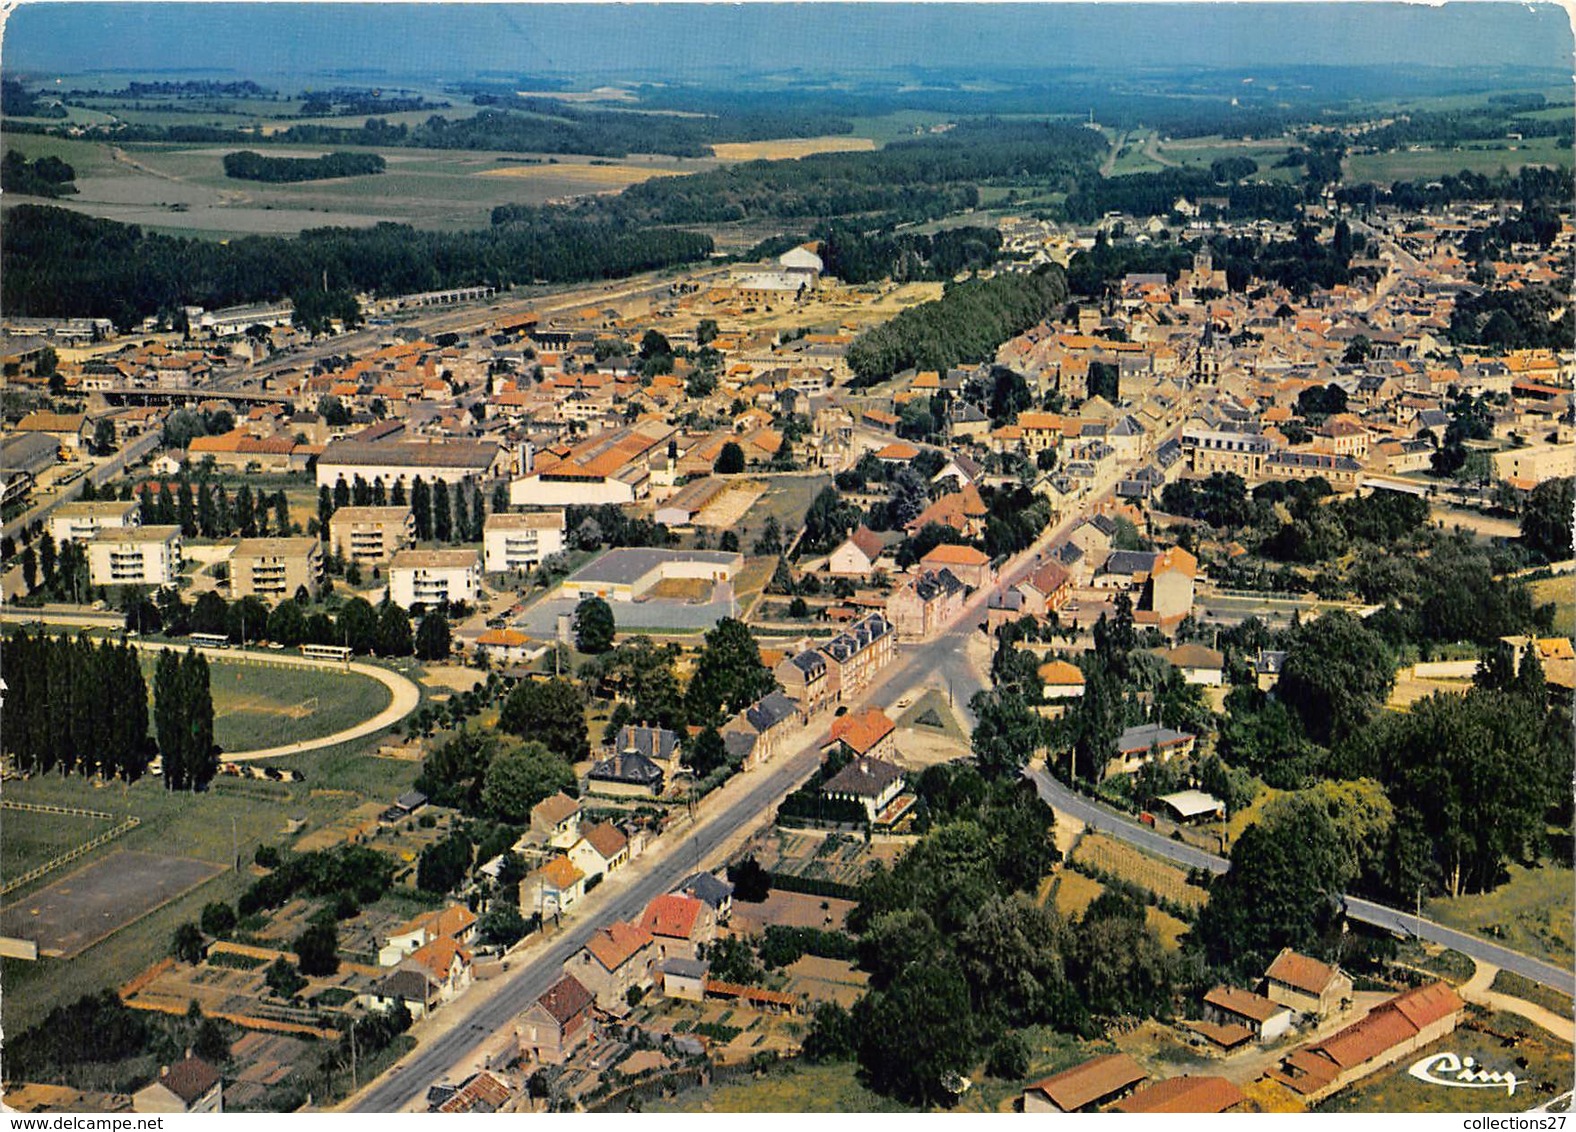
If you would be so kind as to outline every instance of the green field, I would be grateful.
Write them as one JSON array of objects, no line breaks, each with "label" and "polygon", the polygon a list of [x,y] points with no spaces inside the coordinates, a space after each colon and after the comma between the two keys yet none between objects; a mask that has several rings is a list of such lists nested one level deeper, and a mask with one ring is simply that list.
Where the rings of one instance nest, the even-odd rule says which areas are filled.
[{"label": "green field", "polygon": [[[118,822],[81,816],[33,813],[8,809],[0,813],[0,872],[8,879],[40,866],[111,828]],[[103,811],[106,807],[94,804],[92,799],[84,802],[85,808]]]},{"label": "green field", "polygon": [[[197,795],[166,791],[162,779],[147,777],[133,785],[115,784],[97,788],[82,779],[41,776],[5,784],[8,800],[80,807],[137,816],[143,824],[78,862],[83,864],[120,849],[175,855],[229,865],[235,848],[247,866],[258,844],[290,844],[282,829],[289,818],[305,818],[307,830],[321,828],[366,801],[391,799],[412,784],[420,765],[367,756],[376,738],[276,762],[305,772],[309,780],[299,784],[263,783],[221,778],[209,793]],[[0,974],[4,984],[3,1023],[8,1030],[37,1022],[53,1007],[100,988],[118,986],[167,953],[172,933],[180,923],[197,918],[205,902],[235,899],[253,879],[248,867],[239,872],[226,872],[68,960],[45,959],[33,963],[4,959]],[[0,833],[8,862],[17,816],[35,824],[23,828],[24,846],[63,836],[77,837],[88,824],[83,820],[6,812]]]},{"label": "green field", "polygon": [[1576,1007],[1571,996],[1554,989],[1544,986],[1508,970],[1499,970],[1493,979],[1490,989],[1542,1006],[1563,1018],[1571,1018]]},{"label": "green field", "polygon": [[1399,180],[1438,177],[1466,169],[1483,173],[1494,173],[1502,167],[1513,173],[1525,165],[1569,165],[1573,162],[1570,149],[1560,146],[1554,137],[1521,140],[1485,139],[1461,148],[1441,148],[1373,154],[1354,154],[1345,161],[1345,179],[1352,183],[1370,182],[1386,184]]},{"label": "green field", "polygon": [[[355,725],[384,709],[391,700],[387,687],[365,676],[337,671],[209,660],[210,680],[215,709],[215,740],[223,751],[244,751],[318,738]],[[143,657],[143,668],[151,691],[155,658]]]},{"label": "green field", "polygon": [[1512,863],[1509,867],[1510,880],[1490,893],[1424,901],[1423,915],[1445,925],[1493,939],[1508,947],[1567,965],[1572,963],[1573,897],[1576,875],[1566,864],[1546,864],[1532,870]]},{"label": "green field", "polygon": [[1553,631],[1556,635],[1569,637],[1576,636],[1576,577],[1566,574],[1529,583],[1528,588],[1535,606],[1552,602],[1555,606]]}]

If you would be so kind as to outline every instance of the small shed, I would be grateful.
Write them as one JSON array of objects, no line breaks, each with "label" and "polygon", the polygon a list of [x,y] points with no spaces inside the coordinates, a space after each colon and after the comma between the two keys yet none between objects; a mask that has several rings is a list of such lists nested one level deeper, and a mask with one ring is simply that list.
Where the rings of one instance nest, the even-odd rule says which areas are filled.
[{"label": "small shed", "polygon": [[1184,823],[1221,819],[1225,812],[1225,803],[1204,791],[1191,789],[1158,797],[1157,801],[1171,811],[1177,821]]}]

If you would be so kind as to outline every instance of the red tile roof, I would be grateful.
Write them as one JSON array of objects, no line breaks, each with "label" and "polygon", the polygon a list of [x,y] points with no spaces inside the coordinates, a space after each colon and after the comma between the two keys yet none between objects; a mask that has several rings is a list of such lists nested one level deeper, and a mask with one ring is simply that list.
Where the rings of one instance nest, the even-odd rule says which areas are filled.
[{"label": "red tile roof", "polygon": [[571,975],[565,975],[562,979],[542,995],[537,1001],[560,1026],[565,1025],[577,1015],[588,1009],[594,1001],[592,993]]},{"label": "red tile roof", "polygon": [[1335,969],[1320,961],[1286,948],[1279,953],[1266,972],[1267,978],[1287,985],[1311,995],[1319,996],[1335,977]]},{"label": "red tile roof", "polygon": [[586,944],[586,948],[607,970],[614,971],[654,942],[652,935],[638,925],[622,922],[616,922],[597,931]]},{"label": "red tile roof", "polygon": [[878,708],[868,708],[833,721],[830,737],[832,742],[842,741],[856,754],[864,754],[874,749],[876,745],[895,730],[895,723]]},{"label": "red tile roof", "polygon": [[1147,1079],[1148,1075],[1129,1055],[1119,1053],[1099,1057],[1028,1086],[1027,1091],[1041,1091],[1061,1112],[1074,1112],[1107,1099]]},{"label": "red tile roof", "polygon": [[1115,1106],[1115,1111],[1126,1113],[1224,1113],[1247,1100],[1239,1088],[1225,1078],[1216,1076],[1184,1076],[1157,1082],[1142,1088]]},{"label": "red tile roof", "polygon": [[666,894],[653,899],[647,906],[640,926],[654,936],[688,940],[693,939],[697,923],[704,905],[699,899],[675,894]]}]

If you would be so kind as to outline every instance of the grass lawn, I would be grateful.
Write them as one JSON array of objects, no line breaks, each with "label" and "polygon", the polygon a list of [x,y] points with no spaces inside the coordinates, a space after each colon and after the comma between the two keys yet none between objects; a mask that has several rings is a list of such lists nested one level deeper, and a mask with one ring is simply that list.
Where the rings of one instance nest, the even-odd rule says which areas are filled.
[{"label": "grass lawn", "polygon": [[1534,606],[1552,602],[1555,606],[1553,634],[1561,636],[1576,636],[1576,583],[1569,574],[1530,582],[1528,586]]},{"label": "grass lawn", "polygon": [[1495,975],[1490,990],[1513,996],[1541,1006],[1565,1018],[1571,1018],[1576,1007],[1570,996],[1532,981],[1511,971],[1501,970]]},{"label": "grass lawn", "polygon": [[1572,888],[1576,888],[1576,873],[1565,864],[1547,864],[1531,869],[1514,864],[1509,867],[1509,880],[1491,892],[1452,899],[1442,897],[1425,901],[1422,914],[1445,925],[1485,936],[1512,948],[1569,966],[1573,959],[1573,913],[1576,909]]},{"label": "grass lawn", "polygon": [[[1504,1013],[1487,1014],[1480,1029],[1465,1026],[1435,1044],[1322,1103],[1316,1111],[1332,1113],[1468,1112],[1524,1112],[1568,1090],[1573,1076],[1572,1050],[1522,1018]],[[1511,1094],[1504,1088],[1458,1088],[1437,1085],[1410,1075],[1409,1069],[1430,1056],[1449,1052],[1464,1060],[1470,1056],[1484,1070],[1515,1073],[1518,1083]]]},{"label": "grass lawn", "polygon": [[906,1107],[871,1091],[858,1080],[856,1066],[850,1062],[820,1065],[795,1062],[759,1077],[751,1077],[684,1091],[643,1105],[643,1112],[675,1112],[788,1113],[813,1112],[908,1112]]},{"label": "grass lawn", "polygon": [[[354,725],[384,709],[390,702],[389,690],[376,681],[355,673],[209,660],[210,680],[215,709],[215,741],[226,751],[252,750],[320,737]],[[143,656],[144,675],[152,692],[154,657]]]},{"label": "grass lawn", "polygon": [[[0,838],[0,870],[6,878],[14,877],[39,866],[102,833],[119,822],[78,816],[32,813],[7,809],[0,821],[3,834]],[[104,807],[88,805],[88,808],[104,810]]]},{"label": "grass lawn", "polygon": [[[945,735],[959,742],[967,743],[970,737],[960,724],[944,693],[933,688],[925,691],[896,719],[898,728],[914,728],[930,733]],[[934,724],[933,719],[940,719],[939,728]]]}]

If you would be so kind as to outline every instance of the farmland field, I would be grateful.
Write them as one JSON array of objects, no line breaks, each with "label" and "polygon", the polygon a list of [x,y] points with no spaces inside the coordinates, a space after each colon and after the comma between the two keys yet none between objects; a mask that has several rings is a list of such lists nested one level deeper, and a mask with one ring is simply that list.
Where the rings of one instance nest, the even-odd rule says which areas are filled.
[{"label": "farmland field", "polygon": [[1376,154],[1354,154],[1345,161],[1346,177],[1348,181],[1387,184],[1396,180],[1437,177],[1466,169],[1490,174],[1503,167],[1513,173],[1525,165],[1554,165],[1571,162],[1569,150],[1559,146],[1555,137],[1520,140],[1490,139],[1469,143],[1471,148],[1424,149]]},{"label": "farmland field", "polygon": [[1529,586],[1534,606],[1552,602],[1555,606],[1553,633],[1562,636],[1576,636],[1576,583],[1570,574],[1534,581]]},{"label": "farmland field", "polygon": [[870,151],[877,148],[875,140],[868,137],[827,136],[825,137],[777,139],[749,142],[713,144],[712,149],[717,158],[724,161],[738,161],[794,159],[817,153]]},{"label": "farmland field", "polygon": [[1207,894],[1203,889],[1188,883],[1186,873],[1181,869],[1158,860],[1102,834],[1089,834],[1082,839],[1073,855],[1075,861],[1108,876],[1114,876],[1154,893],[1162,898],[1184,907],[1200,909],[1207,900]]}]

